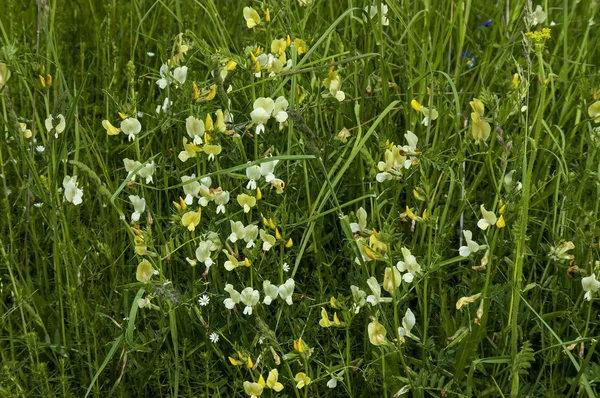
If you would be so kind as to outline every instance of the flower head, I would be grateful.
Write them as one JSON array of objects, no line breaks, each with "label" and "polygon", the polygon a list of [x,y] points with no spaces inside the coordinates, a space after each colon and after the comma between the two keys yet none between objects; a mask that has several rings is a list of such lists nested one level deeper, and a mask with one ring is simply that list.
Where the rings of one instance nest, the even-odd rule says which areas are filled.
[{"label": "flower head", "polygon": [[597,275],[593,274],[592,275],[588,277],[582,278],[581,282],[584,290],[586,292],[584,298],[590,302],[592,298],[592,294],[596,292],[600,289],[600,281],[597,281],[596,276]]},{"label": "flower head", "polygon": [[300,389],[309,384],[310,384],[311,380],[304,372],[300,372],[295,375],[294,379],[297,383],[295,388]]},{"label": "flower head", "polygon": [[139,282],[144,283],[148,283],[154,274],[154,269],[152,265],[149,261],[145,260],[141,260],[143,261],[138,264],[136,271],[136,278]]},{"label": "flower head", "polygon": [[588,115],[592,118],[593,118],[595,123],[600,123],[600,101],[596,101],[588,107]]},{"label": "flower head", "polygon": [[404,261],[398,261],[396,265],[397,269],[401,272],[407,272],[401,277],[405,282],[410,283],[413,281],[415,275],[421,273],[421,267],[418,263],[415,256],[411,254],[410,250],[404,247],[401,250],[403,255]]},{"label": "flower head", "polygon": [[387,332],[383,325],[382,325],[376,320],[374,320],[369,323],[368,328],[368,334],[371,344],[376,345],[376,346],[385,344],[387,342],[386,337]]},{"label": "flower head", "polygon": [[253,307],[257,305],[260,298],[260,294],[258,290],[256,290],[251,287],[247,287],[241,291],[240,298],[241,302],[245,304],[246,306],[243,312],[246,315],[251,315]]},{"label": "flower head", "polygon": [[141,123],[137,119],[133,118],[127,118],[120,123],[121,130],[124,134],[128,136],[129,141],[134,140],[136,135],[140,133],[142,128]]},{"label": "flower head", "polygon": [[483,218],[478,221],[477,225],[481,230],[485,230],[490,226],[492,226],[496,224],[497,220],[497,218],[494,212],[488,211],[485,208],[483,204],[480,207],[480,208],[482,215]]},{"label": "flower head", "polygon": [[131,195],[130,194],[129,199],[132,203],[134,207],[134,212],[132,215],[132,221],[136,221],[135,222],[139,221],[141,214],[145,211],[146,203],[145,199],[140,197],[136,195]]},{"label": "flower head", "polygon": [[66,125],[65,117],[60,113],[55,119],[51,114],[45,121],[45,127],[48,132],[54,131],[54,137],[58,139],[58,135],[62,133],[65,129]]},{"label": "flower head", "polygon": [[459,254],[463,257],[468,257],[472,253],[474,253],[481,249],[486,248],[486,245],[481,245],[481,246],[472,240],[472,232],[469,230],[463,230],[464,238],[465,236],[466,246],[461,246],[459,249]]},{"label": "flower head", "polygon": [[269,373],[268,378],[267,376],[266,384],[267,388],[272,389],[277,392],[280,392],[284,387],[282,383],[278,382],[278,370],[276,369],[272,369]]},{"label": "flower head", "polygon": [[229,293],[230,297],[224,300],[223,302],[226,308],[232,310],[235,306],[235,305],[239,303],[241,297],[239,292],[235,290],[231,284],[227,284],[224,289],[225,291]]},{"label": "flower head", "polygon": [[182,220],[182,225],[187,228],[190,232],[194,231],[197,226],[199,225],[201,218],[201,208],[197,208],[199,209],[196,211],[190,211],[185,213],[182,217],[181,222]]},{"label": "flower head", "polygon": [[243,11],[243,15],[246,21],[247,27],[251,29],[252,28],[253,28],[261,23],[260,17],[256,10],[250,7],[244,7]]},{"label": "flower head", "polygon": [[82,204],[83,189],[78,188],[77,176],[69,177],[71,176],[66,175],[63,180],[64,195],[64,199],[69,202],[73,203],[75,205]]},{"label": "flower head", "polygon": [[433,107],[431,109],[421,105],[419,102],[414,99],[411,102],[411,107],[415,110],[422,113],[424,117],[422,121],[422,125],[429,126],[432,121],[436,120],[440,114]]},{"label": "flower head", "polygon": [[295,287],[295,281],[291,278],[289,278],[285,283],[279,286],[278,290],[280,298],[284,300],[288,305],[292,305],[293,304],[292,297]]},{"label": "flower head", "polygon": [[416,318],[410,308],[408,308],[402,320],[402,326],[398,328],[398,335],[401,341],[404,342],[404,337],[411,335],[411,331],[414,326],[416,322]]}]

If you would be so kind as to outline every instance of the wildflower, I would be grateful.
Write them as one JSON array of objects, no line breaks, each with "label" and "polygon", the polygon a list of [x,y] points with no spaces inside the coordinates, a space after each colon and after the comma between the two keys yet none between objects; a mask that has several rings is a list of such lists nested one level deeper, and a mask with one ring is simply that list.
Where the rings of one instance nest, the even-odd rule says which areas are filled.
[{"label": "wildflower", "polygon": [[282,194],[285,186],[285,182],[283,180],[276,178],[275,178],[271,180],[270,183],[273,189],[275,189],[276,193],[278,194]]},{"label": "wildflower", "polygon": [[205,144],[202,149],[208,156],[208,160],[211,161],[215,159],[215,156],[220,154],[223,148],[219,145],[213,145]]},{"label": "wildflower", "polygon": [[411,336],[411,331],[414,326],[416,322],[416,318],[410,308],[408,308],[402,320],[402,326],[398,328],[398,335],[401,342],[405,341],[404,337]]},{"label": "wildflower", "polygon": [[208,295],[204,294],[198,298],[199,305],[202,306],[206,306],[210,303],[210,299]]},{"label": "wildflower", "polygon": [[295,375],[294,379],[297,383],[295,388],[300,389],[310,384],[311,380],[304,372],[300,372]]},{"label": "wildflower", "polygon": [[345,97],[345,93],[340,89],[341,85],[341,79],[336,71],[331,71],[328,76],[328,77],[323,80],[323,85],[329,90],[329,95],[336,98],[340,102],[344,101]]},{"label": "wildflower", "polygon": [[471,106],[474,112],[471,113],[472,125],[472,133],[473,137],[477,143],[481,142],[481,141],[485,142],[488,138],[490,134],[491,130],[491,126],[488,122],[484,120],[484,116],[485,108],[483,103],[479,99],[475,98],[470,103]]},{"label": "wildflower", "polygon": [[266,182],[270,182],[275,179],[274,172],[274,170],[279,161],[280,160],[272,160],[274,161],[264,162],[260,164],[260,174],[265,177]]},{"label": "wildflower", "polygon": [[533,13],[532,18],[532,23],[531,21],[532,26],[533,26],[544,23],[546,21],[547,17],[546,13],[544,11],[542,6],[541,5],[537,5]]},{"label": "wildflower", "polygon": [[256,189],[256,181],[260,179],[261,175],[260,170],[260,166],[256,165],[253,165],[246,168],[246,175],[249,180],[248,185],[247,183],[246,189],[252,190]]},{"label": "wildflower", "polygon": [[276,369],[272,369],[269,373],[268,378],[267,376],[266,384],[267,388],[272,389],[277,392],[280,392],[284,387],[282,383],[278,382],[278,370]]},{"label": "wildflower", "polygon": [[596,101],[588,107],[588,115],[592,118],[593,118],[595,123],[600,123],[600,101]]},{"label": "wildflower", "polygon": [[73,203],[75,205],[82,204],[83,189],[78,188],[77,176],[69,177],[71,176],[66,175],[63,180],[64,195],[64,199],[69,202]]},{"label": "wildflower", "polygon": [[197,260],[204,263],[207,268],[213,265],[214,263],[211,257],[212,252],[217,250],[219,247],[219,245],[210,239],[207,240],[201,240],[198,245],[197,250],[196,248],[195,255]]},{"label": "wildflower", "polygon": [[383,287],[386,291],[392,294],[394,290],[400,286],[402,280],[402,276],[399,271],[395,268],[390,267],[386,267],[384,276]]},{"label": "wildflower", "polygon": [[260,232],[260,236],[261,240],[263,240],[262,250],[264,251],[268,251],[275,245],[276,241],[276,237],[272,235],[267,233],[265,230],[261,229]]},{"label": "wildflower", "polygon": [[223,302],[226,308],[230,310],[234,308],[236,304],[240,303],[240,293],[233,288],[233,285],[229,284],[227,284],[224,289],[225,291],[229,293],[230,297],[224,300]]},{"label": "wildflower", "polygon": [[575,247],[574,243],[570,241],[563,241],[556,247],[551,247],[549,255],[550,259],[551,258],[555,261],[573,261],[575,258],[575,256],[571,254],[568,254],[568,251],[573,250]]},{"label": "wildflower", "polygon": [[244,381],[243,385],[244,387],[244,391],[252,398],[256,398],[263,394],[262,393],[264,389],[265,383],[264,379],[261,374],[258,381],[259,382],[256,382]]},{"label": "wildflower", "polygon": [[279,290],[277,286],[272,284],[270,281],[266,280],[263,283],[263,288],[265,295],[264,300],[263,298],[263,303],[267,305],[270,305],[272,301],[276,299],[278,296]]},{"label": "wildflower", "polygon": [[26,123],[20,123],[21,130],[23,134],[23,136],[27,139],[31,138],[32,136],[33,135],[31,130],[27,128],[27,127]]},{"label": "wildflower", "polygon": [[368,230],[367,229],[367,216],[368,216],[366,211],[362,206],[357,210],[356,215],[357,219],[357,223],[350,223],[351,232],[356,233]]},{"label": "wildflower", "polygon": [[311,4],[312,4],[313,0],[298,0],[298,2],[301,6],[305,7]]},{"label": "wildflower", "polygon": [[261,97],[257,98],[253,104],[253,110],[250,115],[253,122],[257,124],[256,131],[257,135],[264,131],[264,125],[270,118],[272,113],[275,108],[275,103],[271,98],[267,97]]},{"label": "wildflower", "polygon": [[412,282],[415,275],[421,273],[421,267],[418,263],[415,256],[411,254],[410,250],[404,247],[401,250],[403,255],[404,261],[398,261],[396,265],[397,269],[401,272],[407,272],[401,277],[405,282],[410,283]]},{"label": "wildflower", "polygon": [[466,241],[466,246],[461,246],[459,249],[459,254],[463,257],[468,257],[472,253],[476,253],[478,250],[486,248],[486,245],[479,245],[474,241],[472,239],[472,232],[469,230],[462,230]]},{"label": "wildflower", "polygon": [[295,38],[293,44],[296,49],[298,55],[300,55],[306,53],[308,47],[305,41],[301,39],[297,38]]},{"label": "wildflower", "polygon": [[597,275],[593,274],[591,276],[583,278],[581,279],[582,286],[585,292],[584,298],[590,302],[592,298],[592,294],[596,292],[600,289],[600,281],[596,281],[596,276]]},{"label": "wildflower", "polygon": [[178,67],[174,69],[173,73],[173,77],[175,81],[182,85],[185,83],[187,77],[187,73],[188,69],[187,66],[181,66],[183,67]]},{"label": "wildflower", "polygon": [[108,135],[117,135],[119,134],[121,130],[112,125],[109,120],[104,120],[102,121],[102,125],[106,130]]},{"label": "wildflower", "polygon": [[217,204],[216,213],[217,214],[221,213],[225,215],[225,204],[228,204],[230,199],[230,195],[228,191],[222,191],[222,190],[216,194],[214,198],[215,203]]},{"label": "wildflower", "polygon": [[223,251],[228,259],[229,260],[224,263],[224,267],[225,267],[227,271],[231,271],[236,268],[243,265],[249,267],[251,266],[251,261],[246,258],[242,261],[237,260],[237,258],[230,254],[227,250],[223,250]]},{"label": "wildflower", "polygon": [[430,122],[433,121],[437,119],[439,115],[439,113],[433,108],[430,109],[421,105],[419,102],[413,99],[411,102],[411,107],[415,110],[422,113],[424,117],[422,121],[422,125],[428,126],[432,123]]},{"label": "wildflower", "polygon": [[194,117],[195,116],[189,116],[186,120],[186,131],[188,135],[192,138],[194,145],[200,145],[203,143],[202,138],[205,132],[205,126],[203,121]]},{"label": "wildflower", "polygon": [[255,243],[254,242],[258,235],[258,225],[252,225],[244,226],[240,221],[234,222],[230,220],[231,229],[232,231],[228,239],[233,243],[242,239],[247,243],[246,247],[249,248],[253,247]]},{"label": "wildflower", "polygon": [[368,331],[369,339],[372,344],[377,346],[385,344],[387,342],[386,337],[387,331],[377,320],[373,319],[368,326]]},{"label": "wildflower", "polygon": [[225,123],[224,120],[224,114],[222,110],[218,109],[216,112],[216,118],[215,127],[217,131],[221,132],[225,132],[227,128]]},{"label": "wildflower", "polygon": [[365,300],[373,306],[377,305],[383,301],[381,297],[381,288],[376,278],[374,277],[369,277],[371,278],[367,279],[367,284],[373,293],[373,294],[368,296]]},{"label": "wildflower", "polygon": [[288,305],[292,305],[293,304],[292,300],[292,296],[295,288],[295,282],[293,279],[289,278],[285,283],[279,286],[278,290],[280,298],[284,300]]},{"label": "wildflower", "polygon": [[219,336],[216,332],[212,332],[209,336],[209,340],[214,344],[216,344],[219,340]]},{"label": "wildflower", "polygon": [[196,177],[194,173],[190,176],[182,176],[181,179],[182,183],[184,183],[183,188],[185,195],[186,193],[185,199],[185,203],[190,206],[193,202],[193,199],[199,196],[200,191],[201,187],[200,183],[196,180],[186,184],[187,181],[194,180]]},{"label": "wildflower", "polygon": [[248,29],[249,28],[253,28],[261,23],[260,17],[258,13],[253,8],[249,7],[244,7],[243,11],[243,15],[246,21]]},{"label": "wildflower", "polygon": [[492,226],[496,224],[497,220],[495,213],[486,210],[483,204],[480,207],[480,208],[482,215],[483,218],[478,221],[477,225],[480,229],[485,230],[490,226]]},{"label": "wildflower", "polygon": [[201,208],[197,208],[199,209],[196,212],[192,211],[186,212],[182,217],[181,222],[182,220],[182,225],[187,228],[190,232],[194,231],[197,226],[199,225],[201,218]]},{"label": "wildflower", "polygon": [[152,296],[148,296],[148,297],[138,299],[137,302],[138,308],[143,309],[143,308],[152,309],[158,309],[159,307],[151,303]]},{"label": "wildflower", "polygon": [[58,135],[64,131],[66,126],[66,122],[64,117],[61,113],[55,117],[49,115],[45,121],[45,126],[48,133],[54,132],[54,137],[58,139]]},{"label": "wildflower", "polygon": [[[389,20],[387,17],[388,10],[388,6],[382,3],[381,8],[381,22],[383,26],[388,26],[389,24]],[[365,6],[365,10],[371,19],[373,19],[378,13],[378,7],[374,5],[371,5],[366,7]]]},{"label": "wildflower", "polygon": [[288,263],[286,262],[285,262],[282,267],[284,272],[286,272],[286,273],[290,271],[290,267]]},{"label": "wildflower", "polygon": [[550,28],[543,28],[542,30],[533,32],[529,32],[525,33],[525,36],[534,42],[534,43],[542,45],[544,41],[550,39],[551,37],[551,32]]},{"label": "wildflower", "polygon": [[121,130],[124,134],[128,136],[129,141],[134,140],[136,135],[140,133],[142,128],[141,124],[137,119],[133,118],[127,118],[120,123]]},{"label": "wildflower", "polygon": [[37,145],[39,146],[35,146],[37,147],[35,148],[38,153],[43,153],[45,151],[45,147],[41,145]]},{"label": "wildflower", "polygon": [[246,315],[251,315],[253,307],[258,303],[260,296],[259,291],[254,289],[251,287],[247,287],[243,289],[240,295],[240,299],[246,306],[243,312]]},{"label": "wildflower", "polygon": [[274,102],[274,107],[272,111],[273,117],[281,124],[285,122],[288,118],[288,114],[286,111],[289,105],[289,103],[284,96],[279,96]]},{"label": "wildflower", "polygon": [[469,50],[468,49],[462,53],[461,54],[461,58],[465,59],[466,61],[467,67],[470,69],[474,67],[475,65],[475,56],[471,54]]},{"label": "wildflower", "polygon": [[513,180],[513,176],[516,171],[517,170],[511,170],[510,172],[505,175],[503,180],[507,188],[510,190],[515,189],[513,190],[518,191],[522,189],[522,183],[519,181],[515,183]]},{"label": "wildflower", "polygon": [[184,136],[183,141],[184,150],[179,153],[178,158],[183,162],[185,162],[190,158],[196,157],[198,153],[203,151],[203,148],[200,147],[193,143],[188,143],[187,137],[186,139]]},{"label": "wildflower", "polygon": [[456,306],[457,310],[461,310],[462,312],[462,307],[465,305],[472,303],[481,297],[481,293],[478,293],[478,294],[466,297],[462,297],[457,301]]},{"label": "wildflower", "polygon": [[33,206],[37,208],[41,208],[42,207],[44,203],[42,202],[38,202],[40,203],[34,203]]},{"label": "wildflower", "polygon": [[244,208],[244,213],[248,213],[252,207],[256,206],[256,198],[252,196],[250,196],[246,194],[239,194],[237,197],[237,201],[240,206]]},{"label": "wildflower", "polygon": [[351,290],[353,298],[354,304],[353,302],[353,306],[355,314],[358,314],[360,310],[366,303],[366,292],[354,285],[351,285]]},{"label": "wildflower", "polygon": [[138,265],[136,271],[136,278],[139,282],[144,283],[148,283],[152,277],[155,271],[151,263],[147,260],[142,260]]},{"label": "wildflower", "polygon": [[336,136],[335,138],[341,142],[344,143],[346,143],[348,139],[349,137],[350,139],[351,135],[350,131],[346,128],[344,127]]},{"label": "wildflower", "polygon": [[5,63],[0,63],[0,90],[5,86],[11,75],[10,71]]},{"label": "wildflower", "polygon": [[130,194],[129,199],[132,203],[134,207],[134,212],[132,215],[132,221],[136,222],[139,221],[141,214],[145,211],[146,203],[145,199],[140,197],[136,195],[131,195]]},{"label": "wildflower", "polygon": [[326,384],[328,388],[332,389],[337,387],[338,382],[343,381],[343,376],[342,378],[343,372],[343,370],[335,374],[336,373],[331,373],[331,378]]},{"label": "wildflower", "polygon": [[164,89],[169,83],[168,79],[169,75],[169,69],[167,64],[162,64],[159,70],[159,73],[161,78],[157,80],[156,84],[158,85],[160,89]]}]

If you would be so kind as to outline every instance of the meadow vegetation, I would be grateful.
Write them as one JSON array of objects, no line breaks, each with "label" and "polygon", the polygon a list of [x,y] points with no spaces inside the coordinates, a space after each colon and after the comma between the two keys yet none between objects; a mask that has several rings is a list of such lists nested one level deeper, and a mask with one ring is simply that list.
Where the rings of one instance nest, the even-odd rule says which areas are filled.
[{"label": "meadow vegetation", "polygon": [[598,396],[600,378],[598,302],[600,263],[600,89],[599,2],[595,0],[484,1],[402,0],[252,0],[6,1],[0,14],[0,381],[0,397],[200,396],[205,397]]}]

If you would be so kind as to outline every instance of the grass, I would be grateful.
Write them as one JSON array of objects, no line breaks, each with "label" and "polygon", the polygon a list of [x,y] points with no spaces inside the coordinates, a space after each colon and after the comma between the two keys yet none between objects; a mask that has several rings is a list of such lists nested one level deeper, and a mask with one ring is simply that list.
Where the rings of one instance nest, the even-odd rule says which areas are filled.
[{"label": "grass", "polygon": [[[315,1],[305,7],[298,1],[72,1],[52,1],[27,4],[7,0],[0,18],[0,97],[2,121],[0,220],[0,396],[228,396],[386,396],[597,396],[600,382],[598,306],[591,276],[600,271],[599,174],[600,131],[592,113],[600,91],[597,1],[540,1],[548,19],[533,26],[537,3],[514,0],[493,4],[483,1]],[[225,111],[226,123],[205,134],[184,163],[181,159],[188,116],[217,123],[217,110]],[[287,118],[282,124],[272,116],[259,135],[253,104],[260,97],[287,99]],[[103,119],[118,128],[127,117],[139,120],[143,129],[129,141],[126,134],[108,135]],[[188,68],[185,81],[158,87],[161,64]],[[229,237],[235,221],[257,226],[255,247]],[[291,63],[289,68],[253,75],[261,52]],[[249,315],[250,289],[228,309],[229,283],[237,291],[255,288],[261,296]],[[266,279],[278,287],[290,279],[296,283],[292,294],[282,286],[270,305],[264,304]],[[263,165],[257,191],[248,185],[247,167]],[[132,195],[146,199],[140,220],[132,222]],[[64,176],[76,176],[83,203],[73,204],[76,188],[63,185]],[[277,368],[280,393],[259,383]],[[262,21],[248,29],[243,9],[251,5]],[[240,193],[258,199],[247,213],[238,202]],[[272,41],[290,36],[282,54],[272,50]],[[47,117],[65,117],[64,132],[56,124],[46,128]],[[463,230],[473,231],[470,255],[458,249],[467,244]],[[223,214],[216,209],[223,190],[230,195]],[[278,160],[271,183],[264,172],[270,160]],[[154,163],[153,182],[145,178],[143,166]],[[482,204],[488,212],[489,227],[481,230]],[[207,175],[212,179],[211,190],[196,185]],[[123,158],[141,162],[126,170]],[[228,272],[227,260],[241,263]],[[381,288],[381,303],[371,286]],[[215,263],[206,268],[205,253]],[[183,205],[187,193],[196,198]]]}]

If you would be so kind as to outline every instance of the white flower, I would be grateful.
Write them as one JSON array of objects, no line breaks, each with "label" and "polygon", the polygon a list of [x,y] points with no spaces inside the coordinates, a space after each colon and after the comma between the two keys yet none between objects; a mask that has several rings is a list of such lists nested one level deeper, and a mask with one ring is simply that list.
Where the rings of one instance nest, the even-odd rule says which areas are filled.
[{"label": "white flower", "polygon": [[381,288],[376,278],[375,277],[371,277],[367,280],[367,284],[373,293],[373,295],[369,295],[365,300],[373,306],[374,306],[378,305],[381,301],[382,303],[381,296]]},{"label": "white flower", "polygon": [[402,278],[405,282],[410,283],[413,281],[415,275],[421,273],[421,267],[418,263],[415,256],[411,254],[411,253],[407,248],[403,247],[401,250],[405,261],[398,261],[396,265],[397,269],[401,272],[406,272]]},{"label": "white flower", "polygon": [[274,246],[276,242],[276,238],[272,235],[267,233],[265,230],[261,229],[259,232],[261,240],[263,240],[262,250],[264,251],[268,251]]},{"label": "white flower", "polygon": [[212,251],[216,251],[220,246],[210,239],[208,240],[204,240],[200,241],[195,253],[197,260],[204,263],[207,268],[208,268],[214,264],[213,260],[211,258]]},{"label": "white flower", "polygon": [[490,226],[491,226],[495,225],[497,221],[497,217],[496,216],[493,212],[489,211],[486,210],[483,204],[479,207],[482,213],[482,217],[484,217],[478,221],[477,225],[480,229],[485,230]]},{"label": "white flower", "polygon": [[83,189],[78,188],[77,176],[69,177],[71,176],[66,175],[63,180],[64,195],[64,199],[69,202],[73,203],[75,205],[82,204]]},{"label": "white flower", "polygon": [[163,64],[160,69],[159,71],[161,78],[155,83],[158,85],[160,89],[164,89],[169,83],[168,79],[169,75],[169,70],[167,65]]},{"label": "white flower", "polygon": [[225,214],[225,205],[229,203],[230,197],[230,195],[228,191],[222,191],[214,196],[214,201],[217,205],[216,214],[220,213]]},{"label": "white flower", "polygon": [[124,166],[128,174],[127,178],[131,177],[131,181],[134,181],[137,174],[136,170],[137,170],[142,167],[142,164],[138,161],[136,161],[126,158],[124,159],[123,160]]},{"label": "white flower", "polygon": [[229,284],[227,284],[224,289],[225,291],[229,293],[230,297],[230,298],[225,299],[223,302],[226,308],[231,310],[232,309],[240,302],[240,293],[233,288],[233,285]]},{"label": "white flower", "polygon": [[209,336],[210,341],[214,344],[216,344],[219,340],[219,336],[216,332],[212,332]]},{"label": "white flower", "polygon": [[331,379],[327,382],[327,387],[332,389],[337,387],[337,385],[339,381],[343,381],[343,370],[336,374],[332,373],[331,375]]},{"label": "white flower", "polygon": [[366,292],[354,285],[351,285],[351,290],[354,302],[353,305],[354,310],[355,314],[358,314],[362,306],[363,307],[366,303]]},{"label": "white flower", "polygon": [[40,153],[43,153],[45,151],[45,147],[41,145],[37,145],[39,146],[36,146],[36,151]]},{"label": "white flower", "polygon": [[50,114],[45,121],[45,126],[49,134],[54,127],[54,133],[55,138],[65,130],[66,124],[65,118],[61,113],[55,118]]},{"label": "white flower", "polygon": [[350,223],[350,226],[352,233],[356,233],[366,229],[367,227],[367,214],[366,210],[362,207],[361,207],[357,210],[356,215],[357,219],[357,223]]},{"label": "white flower", "polygon": [[285,261],[282,267],[284,272],[286,272],[286,273],[290,271],[290,267],[288,263],[286,262]]},{"label": "white flower", "polygon": [[398,327],[398,334],[401,340],[404,341],[404,337],[410,336],[411,332],[411,331],[414,326],[416,322],[416,319],[412,311],[408,308],[402,320],[402,327]]},{"label": "white flower", "polygon": [[274,109],[274,102],[271,98],[267,97],[260,97],[253,103],[253,110],[250,115],[253,122],[257,124],[256,131],[257,135],[264,131],[264,124],[269,120]]},{"label": "white flower", "polygon": [[[382,3],[381,8],[381,21],[383,26],[388,26],[389,24],[389,20],[387,17],[388,10],[388,6]],[[365,11],[368,13],[370,18],[372,19],[377,15],[378,11],[378,7],[374,5],[369,6],[365,7]]]},{"label": "white flower", "polygon": [[272,284],[270,281],[266,280],[263,283],[263,287],[265,295],[264,300],[263,298],[263,303],[267,305],[270,305],[272,301],[276,299],[278,297],[278,293],[279,291],[277,286]]},{"label": "white flower", "polygon": [[253,165],[246,168],[246,175],[249,180],[248,185],[247,183],[246,189],[252,190],[256,189],[257,186],[256,181],[260,179],[261,175],[261,167],[257,165]]},{"label": "white flower", "polygon": [[132,203],[134,207],[134,212],[132,215],[132,221],[136,221],[135,222],[139,221],[141,214],[145,211],[146,203],[145,199],[140,197],[136,195],[131,195],[130,194],[129,199]]},{"label": "white flower", "polygon": [[[190,206],[193,202],[193,199],[199,196],[201,185],[197,180],[183,185],[183,189],[185,194],[186,194],[185,199],[185,203]],[[187,181],[196,179],[195,173],[190,176],[182,176],[181,179],[182,183],[186,183]]]},{"label": "white flower", "polygon": [[241,291],[240,299],[246,306],[243,312],[246,315],[251,315],[253,308],[258,302],[260,298],[260,294],[258,290],[256,290],[251,287],[247,287]]},{"label": "white flower", "polygon": [[264,162],[260,164],[260,174],[265,177],[266,182],[270,182],[275,179],[274,172],[275,166],[278,164],[279,160],[272,160],[274,161]]},{"label": "white flower", "polygon": [[37,208],[41,208],[42,207],[44,203],[42,202],[38,203],[34,203],[33,206]]},{"label": "white flower", "polygon": [[170,100],[169,97],[166,97],[164,101],[162,107],[161,105],[157,105],[155,112],[158,114],[162,113],[170,113],[170,107],[171,107],[173,103],[174,102]]},{"label": "white flower", "polygon": [[459,254],[463,257],[468,257],[472,253],[476,253],[478,250],[486,248],[486,245],[481,245],[481,246],[472,240],[472,232],[469,230],[462,230],[466,241],[467,246],[461,246],[459,249]]},{"label": "white flower", "polygon": [[188,69],[187,66],[181,66],[183,67],[178,67],[174,69],[173,74],[174,79],[180,84],[182,85],[185,83]]},{"label": "white flower", "polygon": [[280,285],[278,289],[280,298],[284,300],[285,300],[288,305],[292,305],[292,297],[295,287],[295,282],[293,279],[289,278],[284,284]]},{"label": "white flower", "polygon": [[533,17],[532,21],[532,25],[535,26],[535,25],[540,24],[546,21],[547,16],[543,9],[542,5],[537,5],[536,8],[533,13],[532,17]]},{"label": "white flower", "polygon": [[149,184],[153,182],[153,172],[154,174],[156,168],[155,165],[154,161],[150,162],[152,163],[147,163],[139,170],[137,174],[141,177],[146,179],[145,180],[146,184]]},{"label": "white flower", "polygon": [[289,103],[284,96],[280,96],[275,100],[274,104],[274,108],[272,112],[273,117],[280,123],[284,123],[288,119],[288,115],[286,111],[289,105]]},{"label": "white flower", "polygon": [[188,135],[192,138],[195,145],[201,145],[203,142],[202,137],[205,132],[205,126],[203,121],[194,117],[195,116],[189,116],[186,120],[186,131]]},{"label": "white flower", "polygon": [[135,136],[140,133],[142,128],[141,123],[137,119],[133,118],[127,118],[121,122],[120,126],[123,133],[128,136],[129,141],[135,139]]},{"label": "white flower", "polygon": [[209,304],[210,300],[209,296],[205,294],[198,298],[199,305],[202,306],[206,306]]},{"label": "white flower", "polygon": [[596,276],[597,275],[593,274],[592,275],[588,277],[582,278],[581,282],[583,288],[586,293],[584,296],[585,300],[591,301],[592,297],[592,293],[593,293],[597,292],[600,287],[600,281],[596,281]]}]

